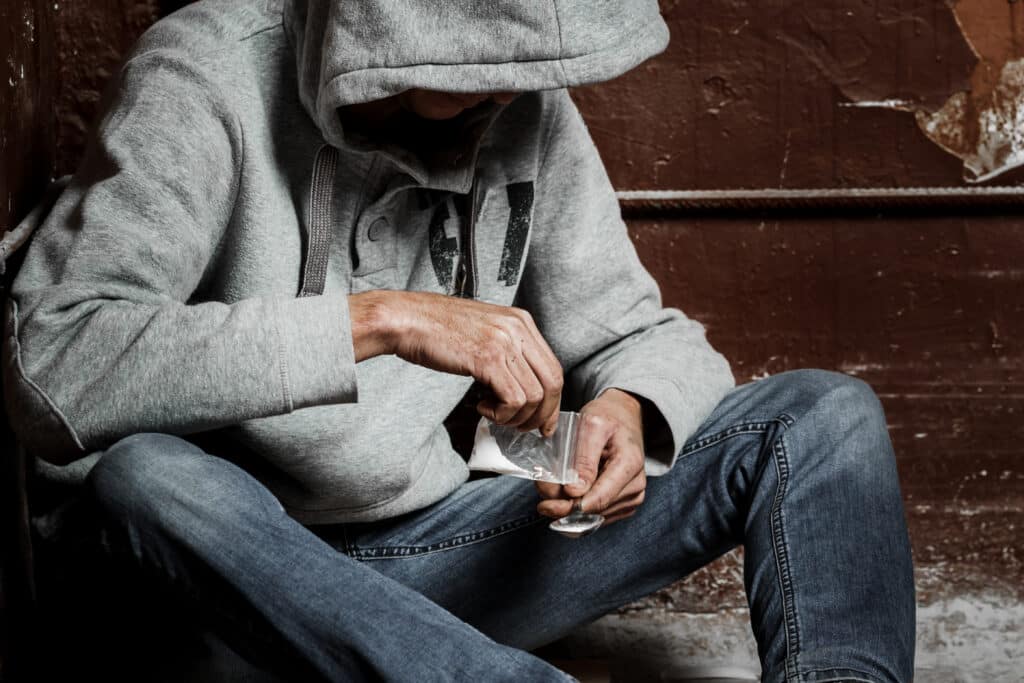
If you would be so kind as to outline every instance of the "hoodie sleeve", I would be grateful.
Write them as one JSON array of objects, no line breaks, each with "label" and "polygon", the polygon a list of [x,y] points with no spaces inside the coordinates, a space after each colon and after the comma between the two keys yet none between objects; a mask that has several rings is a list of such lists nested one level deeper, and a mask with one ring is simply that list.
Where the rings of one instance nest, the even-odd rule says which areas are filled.
[{"label": "hoodie sleeve", "polygon": [[80,170],[32,240],[8,302],[5,338],[5,399],[17,433],[32,453],[61,465],[131,433],[149,431],[186,434],[315,405],[356,401],[356,382],[347,297],[338,295],[301,298],[267,296],[226,303],[193,301],[197,289],[214,268],[219,244],[230,222],[243,162],[242,132],[234,115],[218,98],[217,90],[193,63],[154,52],[129,61],[121,73],[113,105],[100,124]]},{"label": "hoodie sleeve", "polygon": [[649,475],[667,472],[680,448],[735,383],[728,362],[708,344],[702,325],[686,317],[681,311],[663,307],[658,286],[640,262],[622,220],[616,196],[582,118],[566,91],[556,94],[557,104],[537,183],[533,234],[521,289],[521,304],[530,311],[566,370],[567,392],[582,402],[592,400],[608,388],[618,388],[648,400],[660,413],[672,438],[647,440],[647,468]]}]

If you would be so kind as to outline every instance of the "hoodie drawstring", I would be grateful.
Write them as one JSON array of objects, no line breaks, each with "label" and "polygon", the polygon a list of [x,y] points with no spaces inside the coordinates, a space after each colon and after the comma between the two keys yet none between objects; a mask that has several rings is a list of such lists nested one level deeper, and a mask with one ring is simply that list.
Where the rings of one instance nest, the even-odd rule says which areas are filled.
[{"label": "hoodie drawstring", "polygon": [[333,189],[338,160],[338,150],[329,144],[325,144],[319,149],[315,158],[310,191],[309,214],[309,222],[303,270],[299,297],[316,296],[323,293],[325,285],[332,231],[333,197]]}]

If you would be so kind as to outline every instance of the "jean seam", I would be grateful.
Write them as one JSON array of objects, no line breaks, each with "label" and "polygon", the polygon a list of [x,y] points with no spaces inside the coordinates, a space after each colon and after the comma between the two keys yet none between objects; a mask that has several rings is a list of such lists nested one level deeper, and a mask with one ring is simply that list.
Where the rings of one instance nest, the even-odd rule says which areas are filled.
[{"label": "jean seam", "polygon": [[793,417],[785,413],[781,413],[774,418],[764,420],[747,422],[736,424],[684,446],[678,453],[678,458],[682,458],[710,447],[732,437],[750,434],[762,434],[768,431],[773,424],[780,424],[786,427],[790,427],[796,422]]},{"label": "jean seam", "polygon": [[[784,435],[780,435],[773,444],[772,451],[778,477],[776,493],[772,506],[770,518],[773,545],[783,604],[783,613],[787,653],[785,661],[786,680],[799,680],[798,667],[800,649],[799,628],[795,607],[795,603],[784,523],[782,505],[787,490],[790,470]],[[788,427],[792,422],[792,417],[787,420],[782,420]]]},{"label": "jean seam", "polygon": [[366,561],[389,559],[401,559],[426,555],[465,547],[525,528],[547,519],[538,515],[532,514],[511,521],[490,529],[474,532],[424,546],[376,546],[361,548],[353,545],[351,549],[353,558]]},{"label": "jean seam", "polygon": [[678,457],[682,458],[710,447],[732,437],[750,434],[762,434],[767,431],[775,420],[743,423],[735,425],[685,446],[679,453]]}]

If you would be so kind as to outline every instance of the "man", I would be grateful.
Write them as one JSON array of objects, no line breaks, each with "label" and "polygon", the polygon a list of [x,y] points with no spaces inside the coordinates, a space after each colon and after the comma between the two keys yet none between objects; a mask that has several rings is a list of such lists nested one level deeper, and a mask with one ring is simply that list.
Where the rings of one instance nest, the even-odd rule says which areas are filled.
[{"label": "man", "polygon": [[[661,304],[657,287],[636,258],[596,151],[565,87],[613,78],[664,48],[668,33],[653,0],[523,2],[298,0],[258,5],[240,0],[210,0],[189,7],[151,28],[127,60],[82,166],[36,236],[12,292],[6,342],[7,394],[21,438],[39,457],[61,465],[91,455],[86,489],[105,517],[110,541],[140,567],[208,609],[217,628],[251,658],[262,656],[281,671],[297,665],[327,680],[565,680],[565,676],[526,651],[683,576],[742,542],[745,546],[746,582],[766,681],[907,681],[912,676],[913,600],[909,550],[892,453],[878,401],[862,382],[824,372],[793,372],[734,390],[728,364],[707,343],[701,326]],[[578,485],[537,487],[510,477],[470,480],[441,423],[476,382],[479,412],[499,423],[551,433],[560,405],[582,409]],[[549,532],[545,521],[566,515],[575,502],[610,522],[595,535],[573,542]],[[199,447],[214,434],[226,448]]]}]

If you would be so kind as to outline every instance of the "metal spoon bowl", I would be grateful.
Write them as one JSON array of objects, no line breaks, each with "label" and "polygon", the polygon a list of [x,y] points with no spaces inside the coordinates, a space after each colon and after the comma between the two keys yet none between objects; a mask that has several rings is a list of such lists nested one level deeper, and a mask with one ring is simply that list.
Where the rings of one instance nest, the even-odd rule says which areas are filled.
[{"label": "metal spoon bowl", "polygon": [[549,525],[549,529],[569,538],[580,538],[593,533],[598,530],[605,520],[604,516],[594,513],[584,513],[581,507],[581,500],[577,499],[569,515],[553,521]]}]

